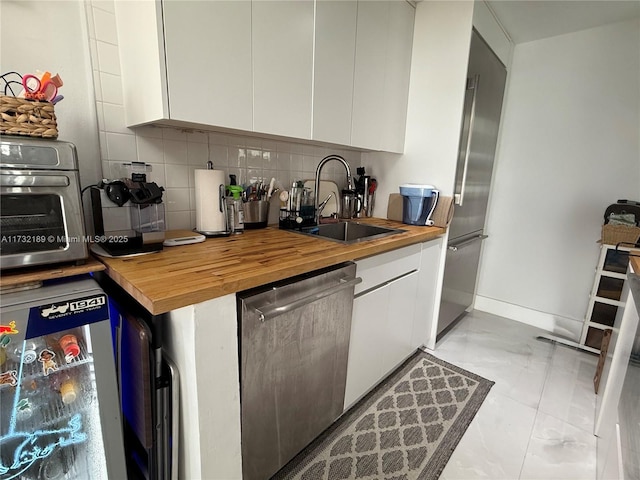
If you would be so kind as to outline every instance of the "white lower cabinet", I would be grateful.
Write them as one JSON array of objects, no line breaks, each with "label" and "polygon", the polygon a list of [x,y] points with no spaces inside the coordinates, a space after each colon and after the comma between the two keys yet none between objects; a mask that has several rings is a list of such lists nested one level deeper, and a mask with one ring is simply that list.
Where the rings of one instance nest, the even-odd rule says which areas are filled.
[{"label": "white lower cabinet", "polygon": [[386,343],[385,330],[386,316],[380,312],[386,312],[389,296],[389,288],[383,287],[377,290],[354,299],[347,375],[345,394],[345,409],[363,395],[371,386],[376,384],[381,377],[383,361],[381,353]]},{"label": "white lower cabinet", "polygon": [[418,345],[414,345],[412,335],[414,323],[415,305],[418,283],[419,272],[415,271],[392,282],[387,285],[388,293],[387,316],[385,328],[386,332],[386,343],[383,358],[383,375],[393,369],[410,355]]},{"label": "white lower cabinet", "polygon": [[357,274],[364,281],[357,286],[354,301],[345,397],[345,408],[354,403],[412,353],[418,345],[414,345],[414,337],[413,333],[421,254],[421,245],[413,245],[355,262],[358,266]]}]

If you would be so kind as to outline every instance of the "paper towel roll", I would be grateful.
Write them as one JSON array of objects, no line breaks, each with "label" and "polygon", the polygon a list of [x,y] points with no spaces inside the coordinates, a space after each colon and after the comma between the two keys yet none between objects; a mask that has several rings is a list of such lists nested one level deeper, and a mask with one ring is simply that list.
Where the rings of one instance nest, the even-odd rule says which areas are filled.
[{"label": "paper towel roll", "polygon": [[223,170],[195,169],[195,176],[196,221],[196,231],[206,233],[219,233],[227,231],[226,218],[222,202],[224,201],[225,175]]}]

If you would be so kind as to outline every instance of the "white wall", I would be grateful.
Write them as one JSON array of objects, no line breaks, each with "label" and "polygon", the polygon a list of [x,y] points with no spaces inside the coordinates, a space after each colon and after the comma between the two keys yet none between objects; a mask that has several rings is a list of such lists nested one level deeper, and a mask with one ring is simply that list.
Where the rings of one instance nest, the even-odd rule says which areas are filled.
[{"label": "white wall", "polygon": [[640,44],[640,22],[625,22],[517,45],[514,50],[489,209],[487,231],[489,238],[485,243],[478,286],[479,304],[483,309],[500,313],[501,306],[515,305],[536,313],[542,312],[558,324],[573,320],[573,332],[585,315],[598,254],[598,241],[605,207],[621,198],[640,200]]},{"label": "white wall", "polygon": [[58,139],[74,143],[77,148],[82,186],[94,183],[101,177],[98,137],[86,23],[83,3],[64,1],[4,1],[0,1],[0,72],[16,71],[22,74],[49,71],[53,74],[58,73],[65,84],[59,91],[65,98],[55,106],[59,135]]}]

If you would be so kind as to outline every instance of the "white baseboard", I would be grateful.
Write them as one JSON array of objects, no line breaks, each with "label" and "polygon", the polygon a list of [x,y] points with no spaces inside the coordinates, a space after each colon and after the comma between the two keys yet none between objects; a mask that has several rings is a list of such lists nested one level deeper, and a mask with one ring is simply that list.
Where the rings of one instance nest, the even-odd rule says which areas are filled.
[{"label": "white baseboard", "polygon": [[575,341],[579,341],[583,323],[582,321],[544,312],[490,298],[477,295],[475,298],[474,309],[510,319],[545,330],[556,335]]}]

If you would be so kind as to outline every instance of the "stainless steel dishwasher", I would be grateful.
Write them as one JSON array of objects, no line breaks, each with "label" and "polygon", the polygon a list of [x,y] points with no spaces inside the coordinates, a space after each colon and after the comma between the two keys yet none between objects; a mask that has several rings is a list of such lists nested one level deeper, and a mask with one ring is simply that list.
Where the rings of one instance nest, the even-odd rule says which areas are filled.
[{"label": "stainless steel dishwasher", "polygon": [[341,415],[343,410],[354,288],[362,280],[355,277],[356,264],[349,262],[237,294],[239,318],[240,340],[242,450],[243,480],[261,480],[268,479]]}]

